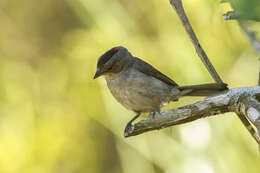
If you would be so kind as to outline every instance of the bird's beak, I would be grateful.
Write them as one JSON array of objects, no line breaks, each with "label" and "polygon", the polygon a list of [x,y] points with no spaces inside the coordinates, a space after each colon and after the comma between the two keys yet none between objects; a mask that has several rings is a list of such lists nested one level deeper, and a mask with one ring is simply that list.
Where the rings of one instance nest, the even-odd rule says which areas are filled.
[{"label": "bird's beak", "polygon": [[99,68],[97,68],[96,72],[93,79],[95,79],[101,76],[102,74]]}]

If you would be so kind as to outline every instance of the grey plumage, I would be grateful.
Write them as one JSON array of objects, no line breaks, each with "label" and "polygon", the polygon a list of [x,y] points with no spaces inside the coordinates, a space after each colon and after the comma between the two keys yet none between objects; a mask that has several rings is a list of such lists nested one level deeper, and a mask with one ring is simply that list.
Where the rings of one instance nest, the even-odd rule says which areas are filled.
[{"label": "grey plumage", "polygon": [[140,113],[147,112],[152,112],[159,111],[161,107],[165,105],[171,101],[177,101],[179,97],[186,96],[207,96],[216,94],[221,92],[227,89],[227,84],[209,84],[185,86],[180,86],[175,82],[171,79],[154,68],[154,67],[140,59],[133,56],[131,54],[126,48],[119,46],[111,49],[105,53],[100,57],[98,61],[97,70],[94,78],[104,75],[109,89],[118,102],[122,104],[124,107],[137,113],[137,116],[129,122],[126,128],[130,126],[132,121],[138,117]]},{"label": "grey plumage", "polygon": [[168,103],[169,101],[178,99],[174,97],[178,95],[179,90],[175,88],[175,85],[169,85],[160,80],[155,79],[155,78],[140,71],[132,66],[132,68],[129,68],[124,71],[120,73],[114,78],[109,77],[105,77],[109,88],[112,94],[117,100],[119,102],[128,109],[137,112],[152,112],[161,107],[164,103]]}]

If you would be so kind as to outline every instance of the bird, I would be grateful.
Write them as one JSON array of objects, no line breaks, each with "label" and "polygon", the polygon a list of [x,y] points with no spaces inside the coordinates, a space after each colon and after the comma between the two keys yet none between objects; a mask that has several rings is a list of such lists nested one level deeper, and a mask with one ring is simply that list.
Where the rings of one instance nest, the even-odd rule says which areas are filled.
[{"label": "bird", "polygon": [[94,79],[104,75],[108,87],[115,99],[126,108],[136,113],[135,115],[127,124],[124,131],[125,137],[132,126],[132,122],[138,118],[143,113],[152,113],[153,117],[156,113],[160,113],[160,108],[172,101],[178,101],[180,97],[187,96],[209,96],[218,94],[228,89],[226,83],[210,83],[198,85],[179,86],[175,81],[165,75],[148,63],[139,58],[132,55],[128,50],[128,49],[122,46],[117,46],[110,49],[104,53],[98,58],[96,70],[94,75]]}]

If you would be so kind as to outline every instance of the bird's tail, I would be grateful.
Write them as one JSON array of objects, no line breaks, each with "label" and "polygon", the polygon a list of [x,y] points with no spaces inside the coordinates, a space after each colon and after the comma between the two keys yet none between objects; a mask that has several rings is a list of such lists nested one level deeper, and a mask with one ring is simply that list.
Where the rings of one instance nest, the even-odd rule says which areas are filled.
[{"label": "bird's tail", "polygon": [[179,86],[179,90],[181,91],[181,95],[184,96],[209,96],[218,94],[224,91],[228,90],[227,84],[223,83],[210,83],[206,84],[196,85],[183,86]]}]

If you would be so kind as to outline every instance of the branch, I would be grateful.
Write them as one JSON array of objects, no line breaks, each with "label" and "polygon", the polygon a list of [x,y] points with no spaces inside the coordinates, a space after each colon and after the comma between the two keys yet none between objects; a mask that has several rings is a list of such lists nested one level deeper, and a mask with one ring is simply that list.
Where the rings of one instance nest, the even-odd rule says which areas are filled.
[{"label": "branch", "polygon": [[[240,14],[236,11],[231,11],[224,14],[224,19],[227,20],[233,19],[237,19],[238,23],[240,27],[244,32],[251,42],[252,45],[256,52],[260,53],[260,44],[259,40],[256,39],[255,34],[255,33],[250,31],[243,23],[243,20],[254,20],[255,18],[246,18],[244,17],[249,15],[244,15]],[[238,116],[243,123],[244,125],[251,134],[255,140],[259,142],[260,136],[259,138],[260,132],[260,128],[258,123],[255,123],[256,129],[257,127],[258,135],[255,131],[253,127],[250,123],[248,119],[248,118],[252,120],[253,119],[254,121],[254,114],[257,114],[258,111],[253,111],[256,109],[252,108],[248,108],[249,112],[249,113],[245,114],[248,116],[243,116],[245,115],[238,112],[237,113]],[[258,85],[260,85],[260,71],[259,69]],[[254,98],[253,100],[252,98],[251,103],[257,103],[257,102]],[[255,106],[258,104],[254,104]],[[246,101],[249,102],[249,100]],[[248,117],[251,116],[251,118]],[[260,145],[259,148],[260,150]],[[259,107],[258,105],[257,107]],[[232,3],[231,4],[232,6]]]},{"label": "branch", "polygon": [[[257,133],[246,117],[242,114],[237,113],[237,114],[241,121],[244,125],[255,140],[259,145],[260,148],[260,138],[258,133],[257,135]],[[259,128],[257,131],[259,132]]]},{"label": "branch", "polygon": [[182,0],[170,0],[170,3],[177,13],[181,21],[193,44],[195,48],[198,55],[205,66],[211,75],[214,80],[218,83],[223,83],[223,82],[208,58],[207,55],[201,46],[190,24],[185,12],[182,4]]},{"label": "branch", "polygon": [[[260,54],[260,42],[256,39],[255,34],[254,32],[249,31],[247,27],[245,26],[241,20],[237,20],[239,25],[251,42],[252,46],[253,46],[254,50]],[[242,115],[238,113],[240,119],[246,127],[251,134],[255,139],[255,140],[259,140],[259,134],[253,133],[252,129],[253,129],[252,125],[249,123],[247,118],[246,117],[242,117]],[[258,85],[260,85],[260,71],[259,69]],[[260,127],[259,126],[257,127],[256,125],[256,127],[258,131],[258,133],[259,133],[260,131]]]},{"label": "branch", "polygon": [[[244,96],[239,98],[240,99],[238,103],[239,103],[238,108],[240,108],[235,111],[237,114],[246,115],[246,116],[254,125],[257,129],[259,132],[260,128],[260,93],[254,93],[254,95],[246,95],[246,92]],[[260,87],[260,86],[255,87],[257,88]],[[258,134],[253,134],[256,135]],[[258,138],[259,140],[259,137]]]},{"label": "branch", "polygon": [[[256,142],[260,145],[260,138],[257,132],[260,131],[260,85],[255,87],[237,88],[226,91],[221,94],[205,98],[201,101],[188,105],[174,109],[163,111],[158,115],[158,112],[154,117],[150,115],[148,118],[146,118],[131,126],[125,134],[125,137],[135,136],[141,134],[145,132],[185,123],[209,116],[222,114],[228,112],[235,112],[248,130],[254,138]],[[194,46],[198,55],[201,59],[204,64],[211,75],[217,83],[223,83],[221,79],[214,68],[200,44],[189,22],[184,10],[181,0],[170,0],[171,5],[174,7]],[[250,121],[257,129],[257,131],[251,126]]]},{"label": "branch", "polygon": [[[235,88],[227,91],[221,94],[205,98],[201,101],[192,104],[177,108],[163,111],[159,114],[157,113],[153,119],[152,116],[139,121],[130,128],[125,137],[135,136],[146,132],[154,130],[185,123],[192,121],[209,116],[217,115],[222,114],[228,112],[234,112],[240,116],[238,117],[247,117],[254,125],[260,131],[260,86],[254,86],[256,87]],[[250,129],[252,135],[258,144],[260,145],[260,139],[255,129],[251,128],[246,123],[246,127]]]}]

